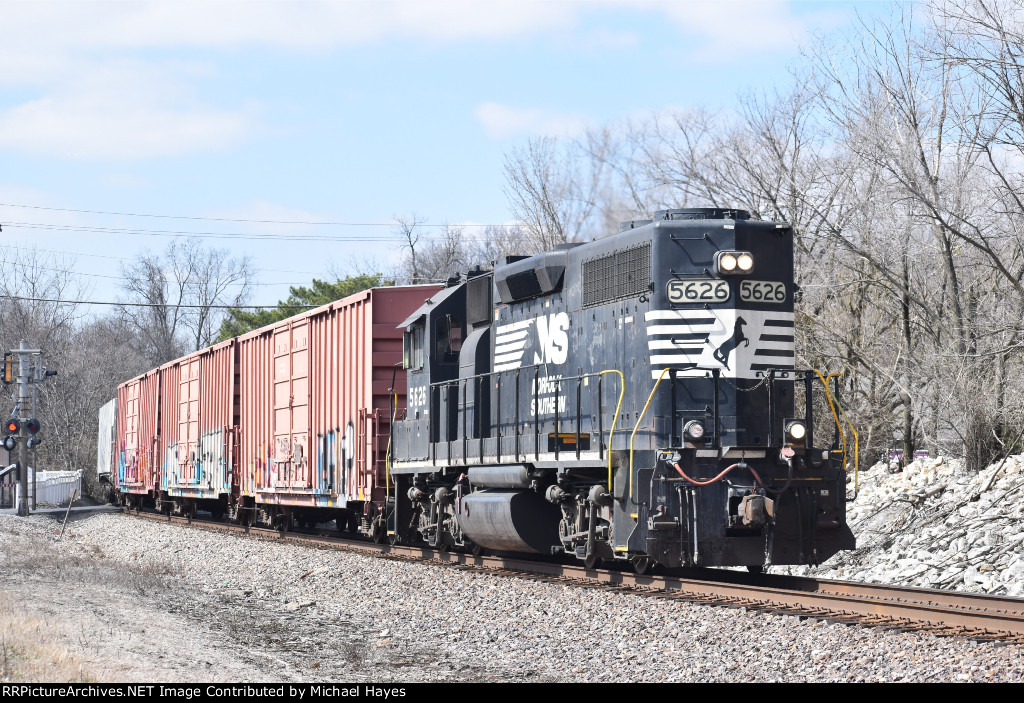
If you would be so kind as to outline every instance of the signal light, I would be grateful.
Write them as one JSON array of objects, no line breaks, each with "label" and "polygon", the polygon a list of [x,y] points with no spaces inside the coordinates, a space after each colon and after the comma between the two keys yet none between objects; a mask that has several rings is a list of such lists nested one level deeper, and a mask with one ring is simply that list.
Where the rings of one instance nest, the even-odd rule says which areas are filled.
[{"label": "signal light", "polygon": [[38,446],[42,441],[38,438],[33,437],[27,440],[27,444],[28,448],[33,449]]},{"label": "signal light", "polygon": [[3,441],[3,447],[9,451],[13,451],[17,444],[17,438],[10,436],[6,436]]},{"label": "signal light", "polygon": [[40,424],[39,420],[35,418],[30,418],[26,423],[25,427],[28,432],[33,435],[37,433],[40,429]]},{"label": "signal light", "polygon": [[8,420],[5,426],[5,430],[10,434],[17,434],[20,430],[21,425],[17,419],[12,418]]}]

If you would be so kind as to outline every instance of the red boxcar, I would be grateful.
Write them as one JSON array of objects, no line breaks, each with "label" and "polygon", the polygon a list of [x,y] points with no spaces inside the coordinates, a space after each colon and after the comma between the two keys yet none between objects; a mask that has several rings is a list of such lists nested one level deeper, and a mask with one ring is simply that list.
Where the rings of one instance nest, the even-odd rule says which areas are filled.
[{"label": "red boxcar", "polygon": [[117,471],[114,480],[115,488],[123,497],[134,496],[135,502],[142,496],[154,496],[160,479],[161,453],[158,442],[158,425],[160,390],[160,376],[158,368],[119,386],[117,409],[118,420],[117,461]]},{"label": "red boxcar", "polygon": [[160,444],[163,456],[159,500],[170,500],[180,512],[201,505],[218,515],[225,510],[232,492],[233,462],[232,444],[236,422],[235,397],[237,363],[236,342],[232,339],[166,364],[159,369],[161,379]]},{"label": "red boxcar", "polygon": [[368,290],[178,359],[118,387],[118,434],[121,452],[117,489],[136,503],[145,495],[163,509],[226,511],[235,519],[249,520],[258,513],[266,521],[289,524],[294,517],[311,523],[334,519],[353,528],[362,517],[371,518],[385,499],[384,475],[392,406],[389,390],[394,384],[396,407],[405,406],[405,373],[394,373],[402,358],[402,332],[397,326],[440,286],[401,286]]},{"label": "red boxcar", "polygon": [[384,501],[384,468],[390,424],[390,389],[394,383],[399,407],[405,404],[405,375],[394,371],[402,356],[402,331],[396,326],[439,288],[435,286],[405,286],[371,289],[239,337],[239,454],[240,494],[243,504],[262,511],[264,520],[289,519],[292,515],[309,522],[325,519],[324,509],[353,526],[360,516],[372,516],[375,504]]}]

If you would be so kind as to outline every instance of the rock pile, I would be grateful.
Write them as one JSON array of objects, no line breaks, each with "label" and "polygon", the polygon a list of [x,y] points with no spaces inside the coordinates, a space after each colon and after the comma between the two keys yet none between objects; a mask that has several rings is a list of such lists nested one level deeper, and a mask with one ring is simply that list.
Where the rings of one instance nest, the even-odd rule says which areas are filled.
[{"label": "rock pile", "polygon": [[[847,507],[847,516],[858,542],[856,551],[838,554],[817,568],[772,568],[773,573],[790,573],[820,577],[979,592],[1024,597],[1024,456],[1011,456],[976,474],[966,472],[962,461],[940,457],[915,460],[901,472],[891,474],[888,466],[882,462],[860,473],[858,496]],[[853,494],[852,476],[847,490]]]}]

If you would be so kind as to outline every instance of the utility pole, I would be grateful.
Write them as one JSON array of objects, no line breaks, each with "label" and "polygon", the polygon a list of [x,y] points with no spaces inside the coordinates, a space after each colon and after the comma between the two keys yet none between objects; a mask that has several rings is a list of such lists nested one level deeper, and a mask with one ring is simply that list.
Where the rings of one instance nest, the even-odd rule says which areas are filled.
[{"label": "utility pole", "polygon": [[28,408],[31,361],[30,354],[40,354],[42,351],[29,349],[27,340],[21,340],[18,348],[15,352],[18,357],[18,396],[17,407],[19,423],[18,461],[19,491],[20,497],[18,515],[27,517],[30,507],[28,497],[28,453],[26,424]]},{"label": "utility pole", "polygon": [[[27,516],[30,510],[28,485],[29,449],[33,449],[40,441],[33,437],[39,429],[39,422],[29,414],[35,409],[30,407],[30,385],[44,381],[47,377],[56,375],[56,371],[48,371],[39,365],[42,350],[29,348],[27,340],[21,340],[18,348],[4,356],[3,383],[17,382],[17,405],[5,429],[9,433],[2,444],[11,452],[17,445],[18,453],[17,465],[18,481],[18,516]],[[17,359],[17,374],[15,377],[13,368],[15,355]],[[35,503],[33,490],[32,508]]]}]

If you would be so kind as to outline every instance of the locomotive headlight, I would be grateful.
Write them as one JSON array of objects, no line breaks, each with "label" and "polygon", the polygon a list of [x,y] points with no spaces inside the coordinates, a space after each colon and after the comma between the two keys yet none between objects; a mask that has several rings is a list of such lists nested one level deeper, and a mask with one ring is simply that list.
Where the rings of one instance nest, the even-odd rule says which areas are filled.
[{"label": "locomotive headlight", "polygon": [[795,420],[789,422],[786,426],[786,433],[794,442],[802,442],[806,435],[806,425],[801,421]]},{"label": "locomotive headlight", "polygon": [[705,432],[705,428],[702,422],[695,420],[687,422],[684,426],[683,431],[686,440],[694,442],[703,439]]},{"label": "locomotive headlight", "polygon": [[725,250],[717,252],[715,256],[715,269],[718,274],[723,275],[744,275],[752,272],[754,264],[754,260],[752,254],[747,251],[732,251]]}]

